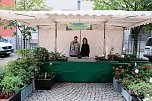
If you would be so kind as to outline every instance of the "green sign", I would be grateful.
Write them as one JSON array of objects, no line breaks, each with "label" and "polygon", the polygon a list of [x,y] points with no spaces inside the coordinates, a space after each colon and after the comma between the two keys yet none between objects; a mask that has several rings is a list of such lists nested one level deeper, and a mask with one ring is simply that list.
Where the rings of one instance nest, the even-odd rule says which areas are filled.
[{"label": "green sign", "polygon": [[92,30],[92,25],[89,23],[70,23],[66,25],[66,30]]}]

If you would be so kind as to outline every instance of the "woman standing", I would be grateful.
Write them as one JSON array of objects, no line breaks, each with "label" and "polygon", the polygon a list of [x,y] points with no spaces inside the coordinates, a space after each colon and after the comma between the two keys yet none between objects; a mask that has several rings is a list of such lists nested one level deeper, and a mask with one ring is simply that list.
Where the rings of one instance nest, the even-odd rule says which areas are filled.
[{"label": "woman standing", "polygon": [[83,38],[83,41],[82,39],[83,43],[81,47],[81,52],[80,53],[81,57],[89,57],[90,50],[89,45],[87,39],[88,38]]}]

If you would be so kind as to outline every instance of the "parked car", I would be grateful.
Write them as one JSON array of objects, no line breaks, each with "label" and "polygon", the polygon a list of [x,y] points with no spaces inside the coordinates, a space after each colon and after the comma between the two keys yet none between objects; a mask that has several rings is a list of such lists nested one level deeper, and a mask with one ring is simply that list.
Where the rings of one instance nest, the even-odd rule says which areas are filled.
[{"label": "parked car", "polygon": [[0,55],[3,56],[1,55],[5,56],[9,56],[14,50],[11,43],[10,44],[7,40],[0,36]]},{"label": "parked car", "polygon": [[144,55],[142,56],[147,57],[151,62],[152,60],[152,37],[149,37],[146,42],[144,53]]}]

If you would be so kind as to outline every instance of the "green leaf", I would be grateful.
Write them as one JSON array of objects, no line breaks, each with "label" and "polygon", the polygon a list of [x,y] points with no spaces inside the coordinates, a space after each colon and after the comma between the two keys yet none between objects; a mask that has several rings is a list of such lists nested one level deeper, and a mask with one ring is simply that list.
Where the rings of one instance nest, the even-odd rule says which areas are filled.
[{"label": "green leaf", "polygon": [[17,35],[17,32],[13,32],[14,35]]},{"label": "green leaf", "polygon": [[7,26],[4,26],[3,29],[6,30],[7,28]]},{"label": "green leaf", "polygon": [[11,27],[10,27],[9,26],[10,30],[14,29]]}]

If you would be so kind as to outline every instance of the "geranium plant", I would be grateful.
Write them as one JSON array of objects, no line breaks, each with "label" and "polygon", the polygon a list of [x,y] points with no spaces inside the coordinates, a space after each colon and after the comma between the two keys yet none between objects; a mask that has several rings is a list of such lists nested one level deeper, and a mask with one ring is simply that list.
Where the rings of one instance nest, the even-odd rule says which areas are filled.
[{"label": "geranium plant", "polygon": [[132,70],[131,64],[127,64],[129,65],[126,67],[121,66],[113,67],[114,76],[116,80],[120,80],[124,78],[126,75],[131,73],[131,68]]}]

